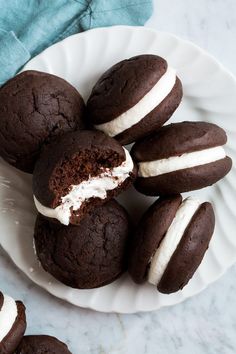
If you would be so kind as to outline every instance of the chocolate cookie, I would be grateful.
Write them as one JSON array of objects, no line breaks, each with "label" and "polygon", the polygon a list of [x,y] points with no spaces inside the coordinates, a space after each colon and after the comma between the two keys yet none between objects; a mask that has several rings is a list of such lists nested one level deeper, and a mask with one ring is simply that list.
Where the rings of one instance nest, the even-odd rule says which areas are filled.
[{"label": "chocolate cookie", "polygon": [[135,184],[135,188],[142,193],[148,195],[169,195],[203,188],[212,185],[225,176],[230,170],[232,165],[232,161],[226,154],[223,147],[227,140],[227,136],[223,129],[214,124],[203,122],[180,122],[182,123],[171,124],[161,128],[157,133],[135,144],[132,149],[131,154],[133,158],[138,164],[138,177]]},{"label": "chocolate cookie", "polygon": [[53,75],[41,72],[33,71],[25,71],[7,82],[0,90],[0,156],[12,165],[21,170],[29,173],[33,172],[34,166],[43,145],[49,142],[53,137],[64,134],[66,132],[84,128],[83,118],[84,110],[84,103],[82,98],[76,89],[63,79]]},{"label": "chocolate cookie", "polygon": [[36,207],[40,213],[47,217],[57,219],[62,223],[66,225],[70,223],[75,224],[79,223],[84,214],[93,209],[95,205],[99,205],[111,198],[117,195],[124,189],[129,187],[136,175],[136,169],[128,151],[121,146],[117,141],[101,132],[95,131],[80,131],[66,134],[47,146],[37,162],[33,176],[33,190]]},{"label": "chocolate cookie", "polygon": [[0,292],[0,354],[11,354],[16,349],[20,342],[24,334],[26,327],[25,307],[22,302],[16,301],[9,296],[5,295]]},{"label": "chocolate cookie", "polygon": [[67,346],[56,338],[51,336],[43,335],[30,335],[28,336],[24,336],[19,346],[15,352],[13,353],[16,354],[71,354],[71,352],[69,351]]},{"label": "chocolate cookie", "polygon": [[146,279],[150,283],[156,286],[159,291],[163,293],[173,293],[183,288],[192,277],[202,260],[207,249],[214,230],[215,219],[213,208],[209,202],[201,203],[196,199],[189,197],[183,201],[180,195],[175,196],[160,198],[151,206],[143,216],[139,224],[130,249],[130,257],[129,272],[131,276],[136,283],[143,283]]},{"label": "chocolate cookie", "polygon": [[95,85],[89,98],[87,104],[88,116],[92,124],[98,129],[115,138],[123,145],[136,141],[159,129],[171,116],[179,105],[182,98],[182,85],[174,69],[169,66],[165,59],[155,55],[140,55],[129,59],[119,62],[104,73]]},{"label": "chocolate cookie", "polygon": [[128,215],[124,208],[118,204],[115,200],[112,200],[101,206],[96,208],[85,216],[77,226],[72,225],[66,226],[57,223],[53,223],[49,220],[39,215],[36,221],[34,236],[36,251],[38,257],[44,269],[64,284],[74,288],[87,289],[99,287],[103,286],[112,282],[120,276],[126,269],[127,254],[126,253],[130,228]]}]

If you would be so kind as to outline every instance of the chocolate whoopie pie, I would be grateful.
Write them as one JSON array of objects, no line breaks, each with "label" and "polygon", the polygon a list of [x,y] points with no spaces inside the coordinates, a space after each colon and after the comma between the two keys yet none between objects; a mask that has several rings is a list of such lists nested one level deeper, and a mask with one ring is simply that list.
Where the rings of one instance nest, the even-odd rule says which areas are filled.
[{"label": "chocolate whoopie pie", "polygon": [[26,329],[25,307],[22,302],[16,301],[10,297],[0,292],[0,354],[12,354],[19,344],[23,336]]},{"label": "chocolate whoopie pie", "polygon": [[205,122],[182,122],[165,126],[153,135],[135,144],[131,151],[131,155],[138,165],[138,177],[135,183],[135,188],[140,192],[147,195],[169,195],[203,188],[212,185],[225,176],[230,170],[232,165],[232,161],[226,154],[223,145],[226,144],[227,138],[225,131],[216,125]]},{"label": "chocolate whoopie pie", "polygon": [[113,66],[103,74],[95,85],[88,100],[87,105],[88,117],[95,128],[102,131],[118,140],[123,145],[128,144],[146,136],[158,129],[170,118],[180,103],[182,98],[182,85],[173,68],[169,66],[165,59],[155,55],[140,55],[120,62]]},{"label": "chocolate whoopie pie", "polygon": [[59,223],[54,223],[39,214],[36,221],[34,235],[36,252],[43,268],[61,282],[73,288],[87,289],[100,287],[110,283],[119,277],[127,268],[127,243],[129,240],[130,227],[128,214],[122,206],[118,204],[115,200],[112,200],[96,208],[85,216],[77,226],[73,225],[65,226]]},{"label": "chocolate whoopie pie", "polygon": [[159,291],[163,293],[173,293],[183,288],[189,281],[200,264],[207,249],[214,230],[215,220],[213,208],[210,203],[206,202],[202,203],[196,199],[190,197],[182,201],[181,195],[160,198],[149,208],[143,216],[138,226],[130,248],[130,257],[129,272],[133,280],[137,283],[141,283],[146,280],[150,283],[156,286]]},{"label": "chocolate whoopie pie", "polygon": [[45,148],[36,165],[33,176],[33,192],[36,207],[40,213],[47,217],[56,219],[67,226],[70,223],[77,224],[86,213],[94,208],[94,206],[100,204],[117,195],[123,190],[129,187],[136,176],[136,169],[128,151],[121,146],[116,140],[98,131],[83,131],[69,133],[61,137]]},{"label": "chocolate whoopie pie", "polygon": [[65,132],[72,131],[84,128],[83,116],[84,112],[84,103],[82,98],[77,90],[67,82],[61,78],[50,74],[36,71],[25,71],[7,82],[0,90],[0,156],[9,163],[19,169],[25,172],[32,173],[41,149],[44,144],[49,142],[53,137],[64,134]]},{"label": "chocolate whoopie pie", "polygon": [[71,353],[68,348],[65,344],[54,337],[46,335],[27,335],[29,336],[24,336],[19,346],[15,352],[13,353],[16,354],[71,354]]}]

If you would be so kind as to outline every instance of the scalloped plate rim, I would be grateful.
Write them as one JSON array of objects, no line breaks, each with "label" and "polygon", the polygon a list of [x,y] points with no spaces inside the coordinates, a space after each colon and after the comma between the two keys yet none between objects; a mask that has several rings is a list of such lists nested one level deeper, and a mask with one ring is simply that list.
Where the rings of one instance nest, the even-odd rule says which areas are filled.
[{"label": "scalloped plate rim", "polygon": [[[63,46],[68,42],[78,38],[85,37],[89,36],[91,32],[99,32],[103,33],[104,31],[109,32],[122,30],[131,32],[136,31],[142,31],[149,32],[157,36],[159,35],[173,38],[179,43],[184,44],[193,48],[198,51],[201,55],[206,57],[217,65],[220,71],[224,73],[228,78],[228,79],[232,80],[236,88],[236,80],[235,76],[210,54],[206,51],[190,41],[185,39],[182,39],[177,36],[167,32],[157,31],[151,28],[142,27],[118,26],[109,27],[103,27],[95,29],[92,29],[86,32],[81,33],[70,36],[46,49],[41,53],[29,61],[22,70],[26,70],[28,65],[46,55],[48,51],[51,51],[58,47]],[[14,258],[4,245],[2,245],[5,250],[9,255],[12,260],[16,265],[19,268],[35,283],[49,292],[49,293],[66,301],[68,301],[76,306],[81,306],[70,298],[69,301],[65,295],[59,295],[56,290],[44,283],[41,279],[37,280],[30,272],[28,272],[17,264]],[[82,307],[87,308],[98,311],[108,312],[131,313],[156,310],[158,308],[153,308],[152,306],[143,308],[133,308],[128,311],[127,310],[123,311],[120,307],[118,309],[114,308],[109,308],[109,304],[102,306],[97,303],[89,304],[89,302],[87,306],[83,304]],[[181,302],[197,294],[206,288],[210,284],[211,284],[221,277],[225,272],[230,267],[235,263],[236,258],[227,263],[227,266],[222,270],[206,284],[205,284],[192,294],[188,295],[187,297],[181,296],[178,301],[172,304],[161,304],[159,308],[173,305]]]}]

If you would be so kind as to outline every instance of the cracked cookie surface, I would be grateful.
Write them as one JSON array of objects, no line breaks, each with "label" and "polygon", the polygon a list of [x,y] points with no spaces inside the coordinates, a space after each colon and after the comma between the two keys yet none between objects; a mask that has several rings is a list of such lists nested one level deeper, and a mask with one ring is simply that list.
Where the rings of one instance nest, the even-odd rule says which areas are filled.
[{"label": "cracked cookie surface", "polygon": [[19,346],[15,352],[13,353],[16,354],[71,354],[66,345],[54,337],[46,335],[31,335],[23,337],[23,338]]},{"label": "cracked cookie surface", "polygon": [[44,144],[48,143],[53,137],[64,134],[65,132],[77,130],[84,128],[83,116],[84,112],[84,102],[78,91],[66,81],[54,75],[36,71],[25,71],[7,82],[0,90],[0,154],[8,163],[25,172],[32,173],[34,168],[35,163]]},{"label": "cracked cookie surface", "polygon": [[88,289],[103,286],[110,283],[116,279],[126,270],[127,250],[127,243],[129,238],[130,226],[128,214],[125,209],[114,200],[112,200],[95,209],[84,217],[78,226],[71,225],[65,226],[58,223],[54,223],[43,217],[38,214],[35,227],[34,237],[37,255],[44,269],[64,284],[76,288]]}]

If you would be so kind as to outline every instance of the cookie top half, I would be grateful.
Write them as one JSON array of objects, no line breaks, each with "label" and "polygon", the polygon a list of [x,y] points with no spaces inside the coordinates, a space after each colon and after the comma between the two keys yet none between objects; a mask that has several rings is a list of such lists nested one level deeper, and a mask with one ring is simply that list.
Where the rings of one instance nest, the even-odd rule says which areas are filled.
[{"label": "cookie top half", "polygon": [[84,128],[84,102],[78,91],[71,85],[61,78],[47,73],[29,70],[21,73],[10,80],[0,89],[0,155],[9,163],[21,170],[29,173],[33,172],[34,166],[43,145],[49,142],[53,137],[64,134],[66,132]]},{"label": "cookie top half", "polygon": [[73,225],[65,226],[58,223],[54,223],[47,219],[39,215],[36,222],[34,236],[36,251],[38,257],[44,269],[64,284],[76,288],[89,289],[103,286],[110,283],[119,277],[127,267],[127,248],[131,231],[129,217],[125,209],[113,199],[90,212],[85,215],[78,225]]},{"label": "cookie top half", "polygon": [[227,137],[225,131],[217,125],[206,122],[198,122],[187,121],[170,124],[163,127],[157,132],[151,136],[136,143],[132,149],[132,155],[137,162],[157,160],[167,158],[174,156],[179,156],[183,154],[215,147],[225,145],[227,141]]},{"label": "cookie top half", "polygon": [[24,336],[20,344],[14,353],[15,354],[71,354],[71,353],[68,348],[65,344],[54,337],[46,335],[26,335],[28,336]]},{"label": "cookie top half", "polygon": [[118,140],[124,145],[130,143],[146,136],[158,129],[167,121],[174,112],[180,103],[182,96],[182,86],[180,81],[176,75],[176,71],[162,58],[158,56],[146,54],[137,56],[120,62],[114,65],[103,74],[95,85],[88,100],[87,105],[88,117],[95,128],[102,131]]}]

